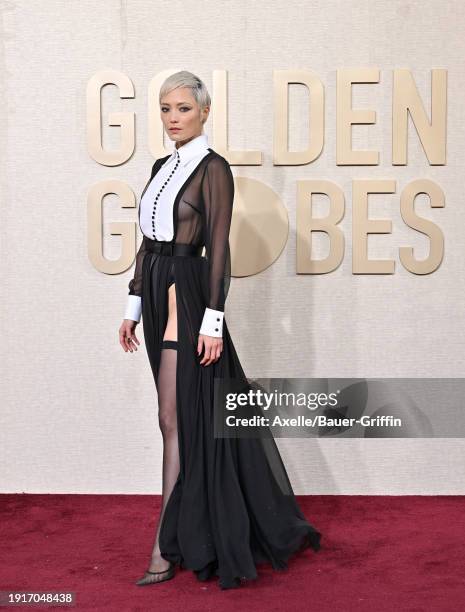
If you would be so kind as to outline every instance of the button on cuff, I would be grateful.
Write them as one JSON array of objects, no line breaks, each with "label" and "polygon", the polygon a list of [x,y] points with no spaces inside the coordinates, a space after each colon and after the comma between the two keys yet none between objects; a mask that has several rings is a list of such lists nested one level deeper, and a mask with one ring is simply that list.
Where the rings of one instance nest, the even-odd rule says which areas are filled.
[{"label": "button on cuff", "polygon": [[224,312],[206,308],[199,333],[214,337],[223,337],[223,326]]}]

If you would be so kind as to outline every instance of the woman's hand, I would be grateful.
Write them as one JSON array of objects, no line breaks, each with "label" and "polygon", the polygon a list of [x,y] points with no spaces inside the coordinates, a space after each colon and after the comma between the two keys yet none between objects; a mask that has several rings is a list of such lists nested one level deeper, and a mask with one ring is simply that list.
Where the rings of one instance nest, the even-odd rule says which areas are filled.
[{"label": "woman's hand", "polygon": [[200,360],[200,365],[209,365],[214,362],[218,361],[219,358],[223,349],[223,338],[219,338],[206,335],[200,333],[199,336],[197,350],[199,356],[201,353],[203,347],[205,350],[204,355],[201,361]]},{"label": "woman's hand", "polygon": [[138,346],[140,343],[135,334],[135,329],[138,323],[135,321],[128,319],[124,319],[120,327],[119,332],[119,337],[120,343],[124,351],[128,353],[128,349],[132,354],[133,350],[137,351],[136,342]]}]

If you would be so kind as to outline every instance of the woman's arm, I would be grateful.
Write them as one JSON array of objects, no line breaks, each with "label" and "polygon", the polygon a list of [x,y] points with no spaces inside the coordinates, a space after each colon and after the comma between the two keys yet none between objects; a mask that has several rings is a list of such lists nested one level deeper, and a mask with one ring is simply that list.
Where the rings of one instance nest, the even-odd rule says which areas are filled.
[{"label": "woman's arm", "polygon": [[136,262],[134,274],[128,285],[129,293],[127,300],[126,310],[123,318],[139,322],[141,317],[142,278],[142,264],[144,256],[146,252],[146,246],[145,235],[136,256]]},{"label": "woman's arm", "polygon": [[209,298],[208,305],[205,310],[200,333],[221,339],[224,314],[224,307],[228,289],[231,270],[229,235],[232,215],[234,195],[234,179],[228,162],[221,156],[215,157],[207,164],[202,182],[204,237],[209,274]]},{"label": "woman's arm", "polygon": [[123,321],[119,329],[119,341],[125,352],[132,352],[137,351],[137,347],[140,343],[135,333],[135,329],[141,318],[142,272],[142,263],[144,255],[146,251],[145,235],[136,256],[136,263],[134,275],[129,284],[129,294]]},{"label": "woman's arm", "polygon": [[[138,322],[140,321],[141,315],[142,278],[142,264],[146,250],[145,236],[143,236],[142,242],[136,256],[136,262],[134,274],[128,285],[129,291],[124,318]],[[156,159],[152,167],[150,178],[143,190],[139,206],[141,205],[142,197],[153,178],[162,164],[166,161],[167,157]],[[140,218],[140,210],[139,212],[139,220]]]}]

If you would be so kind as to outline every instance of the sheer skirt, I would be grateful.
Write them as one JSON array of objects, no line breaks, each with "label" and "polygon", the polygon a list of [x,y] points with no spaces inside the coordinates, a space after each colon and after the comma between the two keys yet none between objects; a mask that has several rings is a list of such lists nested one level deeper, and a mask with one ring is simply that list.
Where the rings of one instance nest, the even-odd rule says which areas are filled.
[{"label": "sheer skirt", "polygon": [[[226,316],[223,323],[223,350],[219,360],[208,366],[200,366],[201,356],[197,355],[198,334],[209,293],[209,267],[204,257],[170,256],[147,252],[142,263],[142,312],[145,343],[160,401],[171,387],[169,397],[175,398],[179,465],[178,475],[163,505],[163,512],[159,526],[159,548],[162,557],[194,572],[200,581],[216,576],[222,589],[238,587],[241,579],[256,579],[256,563],[270,563],[275,570],[287,569],[287,559],[293,554],[308,547],[319,550],[321,534],[307,522],[295,499],[289,479],[274,440],[214,438],[214,377],[245,378],[244,374],[227,327]],[[171,360],[169,383],[164,379],[166,346],[162,346],[168,315],[168,287],[176,282],[177,334],[176,362]],[[166,482],[174,481],[172,468]]]}]

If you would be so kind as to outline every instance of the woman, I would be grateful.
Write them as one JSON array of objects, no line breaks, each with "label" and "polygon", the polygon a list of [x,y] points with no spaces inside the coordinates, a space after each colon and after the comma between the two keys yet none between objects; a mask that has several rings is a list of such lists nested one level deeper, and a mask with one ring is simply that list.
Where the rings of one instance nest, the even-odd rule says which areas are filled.
[{"label": "woman", "polygon": [[215,438],[213,428],[215,391],[214,380],[222,377],[246,380],[227,327],[224,311],[230,276],[229,234],[234,196],[233,176],[227,160],[210,148],[203,127],[210,110],[210,97],[204,83],[190,72],[182,71],[169,77],[162,85],[159,96],[161,117],[166,132],[175,144],[172,154],[157,160],[141,197],[139,220],[143,241],[137,254],[134,278],[130,281],[127,308],[120,330],[120,343],[126,352],[136,351],[139,343],[134,330],[142,314],[146,347],[158,394],[159,422],[163,437],[163,501],[150,565],[138,585],[158,583],[173,578],[176,565],[193,570],[201,582],[216,575],[222,589],[239,587],[242,579],[256,579],[256,563],[268,562],[276,569],[285,569],[290,555],[309,546],[319,550],[320,533],[306,521],[295,500],[289,480],[274,440]]}]

